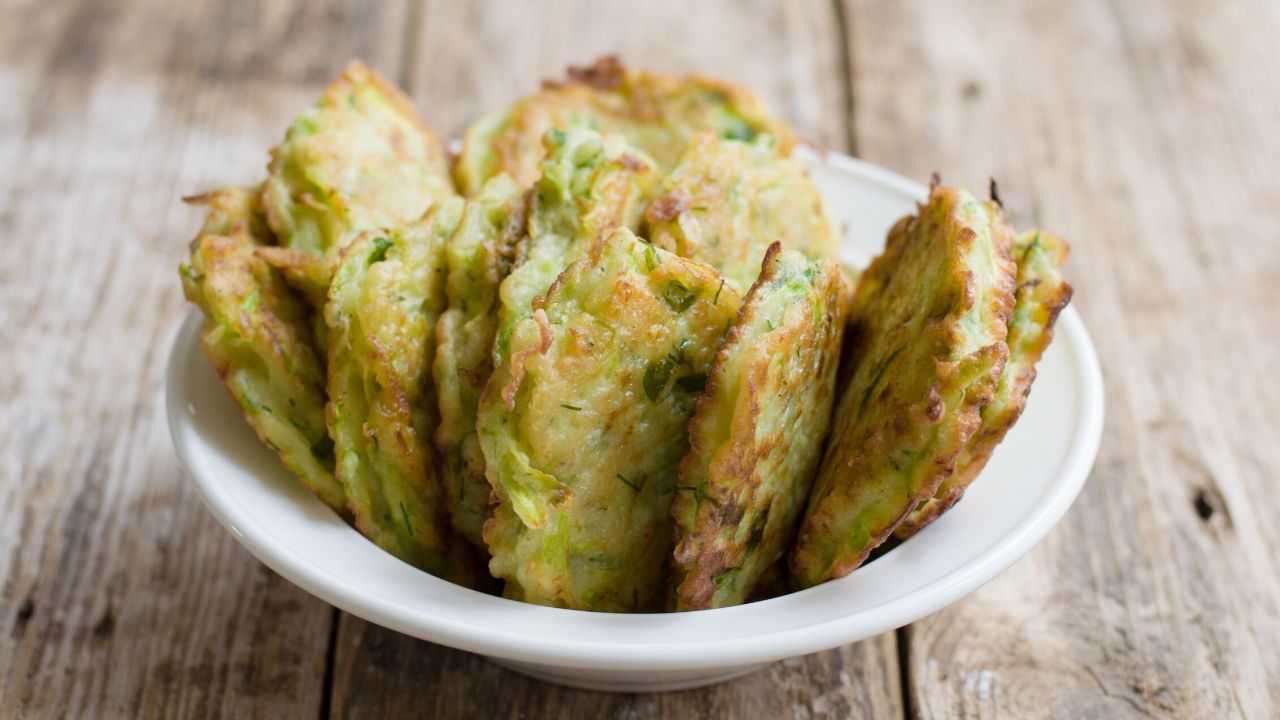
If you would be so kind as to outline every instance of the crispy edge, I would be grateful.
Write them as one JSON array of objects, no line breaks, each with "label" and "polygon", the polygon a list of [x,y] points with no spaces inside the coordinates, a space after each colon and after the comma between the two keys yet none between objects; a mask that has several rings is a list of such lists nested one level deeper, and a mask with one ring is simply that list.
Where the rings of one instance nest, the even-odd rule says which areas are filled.
[{"label": "crispy edge", "polygon": [[[420,131],[427,145],[436,150],[427,158],[433,172],[451,192],[456,192],[449,167],[447,150],[437,134],[424,121],[409,98],[396,86],[376,71],[358,60],[352,60],[337,79],[325,87],[319,101],[302,111],[291,123],[290,130],[306,113],[329,107],[342,107],[346,97],[358,87],[365,86],[374,89],[396,113]],[[285,192],[275,185],[287,185],[282,178],[286,175],[282,146],[290,140],[287,134],[285,141],[269,150],[268,181],[262,188],[263,205],[268,225],[277,236],[284,238],[293,234],[296,229],[296,220],[286,217],[291,213],[270,200],[274,196],[281,196],[280,203],[313,207],[320,204],[309,191],[302,191],[297,200],[292,197],[292,191]],[[302,272],[286,273],[286,278],[299,283],[295,286],[310,300],[318,299],[314,279],[324,279],[323,288],[327,293],[328,282],[341,258],[333,255],[321,266]],[[369,227],[348,228],[348,240],[353,240],[361,231],[376,229]],[[286,269],[297,264],[281,256],[274,256]],[[323,301],[313,307],[323,308]],[[443,198],[434,198],[433,205]],[[407,222],[415,218],[402,218]]]},{"label": "crispy edge", "polygon": [[488,177],[504,170],[525,186],[535,181],[511,156],[520,154],[517,140],[504,137],[513,124],[518,124],[528,112],[537,113],[545,105],[564,102],[588,106],[621,102],[620,113],[635,121],[659,123],[665,114],[663,100],[671,101],[692,88],[716,97],[723,105],[733,109],[754,135],[765,134],[775,136],[782,154],[789,154],[796,144],[794,131],[784,122],[769,112],[760,98],[747,88],[703,75],[679,77],[628,68],[614,55],[605,55],[586,66],[569,66],[565,79],[544,79],[540,91],[518,100],[509,108],[482,117],[466,130],[463,150],[454,169],[454,179],[459,190],[468,195],[477,191]]},{"label": "crispy edge", "polygon": [[[492,498],[476,431],[480,395],[493,371],[492,344],[497,331],[498,288],[513,263],[517,245],[524,234],[531,193],[520,191],[502,203],[506,221],[494,236],[487,237],[478,244],[484,271],[479,278],[472,276],[472,267],[450,264],[446,290],[448,307],[438,320],[436,332],[437,350],[433,371],[440,408],[440,419],[433,440],[440,455],[444,485],[453,527],[479,548],[484,548],[483,523],[491,511]],[[472,204],[486,202],[487,187],[468,202],[462,222],[449,242],[445,257],[451,257],[458,233],[470,232],[471,214],[487,210],[487,205]],[[468,311],[465,301],[470,294],[483,291],[488,306],[480,312]],[[516,186],[509,178],[493,188],[493,192],[507,192],[505,185]],[[473,397],[469,396],[462,383],[473,389]],[[491,183],[505,175],[499,175],[485,184]]]},{"label": "crispy edge", "polygon": [[[543,175],[531,191],[525,234],[517,249],[515,265],[498,287],[497,328],[493,345],[494,367],[501,365],[508,354],[512,330],[519,321],[530,316],[545,296],[549,287],[569,264],[594,252],[619,227],[633,229],[638,226],[650,193],[658,178],[654,162],[619,135],[603,135],[589,129],[581,129],[577,132],[546,133],[543,140],[549,151],[542,161]],[[601,142],[600,161],[579,165],[576,156],[581,148],[588,146],[583,137]],[[584,207],[579,196],[570,191],[581,171],[589,182],[587,195],[592,202]],[[539,264],[554,254],[559,254],[554,272]]]},{"label": "crispy edge", "polygon": [[[937,376],[920,397],[926,406],[906,408],[910,416],[879,422],[880,428],[868,435],[869,447],[849,448],[843,435],[857,418],[849,418],[853,377],[841,400],[828,446],[820,468],[838,463],[844,467],[820,471],[789,561],[793,582],[804,588],[852,573],[916,506],[933,496],[942,482],[954,472],[956,460],[981,423],[980,409],[990,402],[1008,356],[1007,323],[1013,308],[1016,266],[1010,257],[1011,232],[998,205],[992,204],[992,249],[997,273],[985,299],[989,316],[980,333],[994,341],[960,358],[946,356],[959,324],[969,311],[982,304],[973,270],[963,259],[979,238],[971,227],[961,227],[955,233],[955,242],[948,247],[949,285],[960,290],[941,323],[913,341],[932,346]],[[928,463],[915,463],[919,470],[906,481],[907,499],[888,521],[870,529],[854,548],[831,536],[842,506],[852,499],[832,496],[847,495],[883,474],[876,461],[904,443],[904,439],[950,427],[950,431],[937,437]],[[933,184],[929,199],[914,216],[893,226],[885,252],[874,260],[863,275],[855,296],[852,323],[861,324],[863,314],[891,281],[919,222],[936,203],[951,203],[950,221],[967,193]],[[861,363],[877,338],[861,336],[851,361]],[[945,400],[949,386],[961,390],[955,410],[948,411]],[[822,475],[838,473],[844,478],[842,484],[834,479],[820,488]]]},{"label": "crispy edge", "polygon": [[[255,254],[273,239],[264,218],[257,216],[257,189],[224,188],[182,199],[188,204],[208,206],[209,212],[197,237],[190,243],[191,263],[180,268],[186,298],[199,306],[207,321],[200,341],[204,353],[261,442],[274,450],[282,463],[301,483],[345,519],[350,517],[342,489],[335,476],[332,458],[316,457],[314,442],[307,450],[308,458],[296,458],[276,436],[270,424],[261,418],[246,398],[239,393],[235,377],[252,369],[235,367],[227,352],[216,347],[226,336],[222,323],[243,326],[250,318],[243,309],[236,318],[219,317],[207,295],[209,276],[220,277],[226,284],[223,292],[245,297],[259,293],[256,316],[265,343],[253,348],[240,327],[234,334],[255,354],[286,369],[293,365],[313,368],[321,382],[312,385],[304,378],[293,374],[297,381],[310,389],[321,412],[325,401],[323,356],[316,348],[307,323],[299,321],[304,312],[301,300],[295,297],[278,273]],[[285,357],[286,347],[302,354],[293,364]],[[281,420],[295,431],[303,437],[304,433],[291,422]],[[204,278],[197,278],[193,265],[204,269]],[[314,420],[318,428],[325,428],[323,416]],[[264,294],[270,300],[264,308],[261,298]]]},{"label": "crispy edge", "polygon": [[[358,327],[360,320],[343,307],[339,294],[347,291],[346,282],[357,283],[350,290],[362,295],[375,252],[387,253],[375,241],[388,233],[368,229],[344,249],[324,312],[330,329],[329,402],[325,411],[338,452],[337,473],[347,491],[348,503],[360,532],[394,555],[430,573],[467,587],[481,588],[484,584],[482,565],[470,545],[453,537],[443,497],[431,427],[419,434],[412,415],[425,406],[432,421],[437,410],[430,377],[433,357],[424,358],[422,396],[416,397],[387,365],[393,358],[378,358],[384,350],[375,344],[370,347],[371,357],[361,358],[352,342],[366,342],[373,329]],[[409,512],[401,503],[400,513],[411,532],[401,533],[400,516],[387,521],[389,527],[377,521],[368,492],[357,492],[356,484],[377,485],[384,502],[387,479],[383,466],[392,465],[391,475],[400,475],[419,505]],[[456,222],[455,206],[442,202],[423,221],[425,228],[391,233],[399,237],[395,262],[406,263],[404,244],[415,231],[428,234],[418,242],[441,244],[431,234],[437,232],[436,223]],[[343,417],[351,377],[359,377],[362,386],[372,377],[379,395],[361,397],[365,417]],[[393,417],[389,438],[398,451],[382,451],[372,419],[381,418],[384,425]],[[343,455],[347,453],[364,457],[362,477],[349,477]],[[431,279],[439,288],[424,288],[424,296],[444,294],[442,273],[434,272]],[[425,343],[434,353],[434,335],[437,318],[427,318]],[[343,280],[344,266],[354,262],[364,265],[348,282]],[[435,254],[435,266],[443,266],[443,246],[429,250],[425,257]],[[358,431],[345,434],[337,429],[341,423],[359,422]],[[420,533],[413,533],[410,513],[425,524]],[[349,338],[351,331],[360,332],[365,338]],[[363,439],[374,440],[371,448]]]},{"label": "crispy edge", "polygon": [[[446,149],[440,139],[416,111],[411,100],[398,88],[374,70],[357,60],[352,60],[337,79],[327,85],[318,100],[293,118],[283,141],[269,151],[268,176],[259,191],[267,226],[284,244],[257,249],[258,255],[280,271],[288,284],[300,293],[312,309],[312,331],[320,348],[327,348],[328,331],[323,312],[332,278],[341,260],[341,242],[353,241],[362,231],[379,229],[351,222],[348,198],[332,197],[333,207],[325,207],[310,190],[295,188],[289,172],[284,150],[300,120],[315,112],[327,112],[346,106],[347,100],[359,87],[369,88],[378,94],[394,114],[416,129],[429,149],[425,161],[430,173],[446,190],[423,209],[425,213],[455,192]],[[316,213],[320,216],[311,218],[313,224],[327,228],[320,233],[336,232],[337,237],[328,239],[340,243],[328,247],[304,248],[291,246],[300,233],[299,213]],[[396,152],[401,153],[405,143],[398,136],[390,141]],[[410,222],[419,218],[404,217],[401,221]]]},{"label": "crispy edge", "polygon": [[[722,530],[736,525],[743,512],[740,507],[719,505],[715,499],[699,498],[700,492],[677,492],[672,506],[676,538],[672,569],[677,611],[715,608],[714,597],[719,585],[716,577],[734,561],[722,547],[710,552]],[[747,334],[763,296],[779,271],[776,261],[783,249],[778,241],[767,248],[759,276],[746,295],[736,319],[707,373],[707,384],[689,428],[690,450],[681,463],[678,486],[692,486],[692,475],[702,471],[710,473],[717,464],[709,457],[704,468],[698,459],[717,449],[702,442],[708,432],[709,414],[716,403],[721,401],[731,354],[747,350],[738,346],[750,339]],[[832,261],[816,261],[828,276],[826,328],[815,328],[815,335],[826,339],[813,346],[816,352],[828,354],[830,371],[818,381],[832,385],[826,395],[831,400],[834,395],[834,377],[852,290],[842,271]],[[727,465],[735,470],[734,481],[746,484],[754,478],[753,469],[773,448],[768,445],[761,447],[754,442],[758,409],[753,401],[749,416],[738,413],[736,403],[726,441],[736,449]],[[750,582],[743,594],[749,598],[755,595],[759,585],[766,597],[785,584],[785,564],[776,562],[786,557],[788,545],[783,543],[764,571]],[[742,392],[757,395],[767,369],[755,364],[747,369]],[[798,482],[808,483],[821,457],[822,443],[818,442],[812,463]],[[808,493],[807,486],[798,501],[794,518],[788,522],[789,535],[794,532]],[[695,527],[690,531],[680,521],[681,514],[695,515]],[[709,477],[704,484],[715,485]]]},{"label": "crispy edge", "polygon": [[[701,130],[691,137],[674,165],[662,179],[645,211],[643,230],[656,246],[711,264],[740,287],[748,287],[755,282],[767,245],[776,239],[787,243],[783,249],[796,250],[812,259],[836,257],[837,239],[826,204],[807,170],[774,142],[727,140],[708,130]],[[739,191],[744,184],[758,190],[744,195]],[[793,221],[787,225],[779,225],[779,217]]]},{"label": "crispy edge", "polygon": [[[509,434],[506,449],[492,445],[497,432],[480,430],[481,442],[485,448],[486,472],[500,504],[485,525],[484,536],[492,551],[491,572],[505,581],[504,597],[540,604],[589,610],[600,609],[574,606],[573,598],[564,596],[565,581],[552,593],[541,587],[523,587],[519,585],[518,557],[505,557],[502,551],[517,548],[526,531],[565,533],[566,512],[572,505],[571,489],[554,476],[535,468],[521,446],[523,438],[517,433]],[[503,394],[511,384],[512,364],[521,364],[527,355],[546,352],[552,340],[545,307],[559,298],[571,275],[584,273],[600,263],[602,255],[621,242],[649,245],[624,227],[615,229],[605,241],[595,243],[589,254],[566,267],[539,302],[535,314],[521,322],[538,324],[537,339],[532,331],[526,335],[530,346],[513,354],[496,368],[482,398],[478,427],[489,425],[507,429],[510,414],[515,412],[516,403],[507,404]],[[527,476],[522,490],[532,496],[540,493],[543,497],[521,502],[518,511],[505,483],[499,479],[500,468],[514,464]],[[704,263],[670,254],[689,276],[705,275],[708,279],[721,277],[712,267]],[[641,603],[644,608],[660,608],[667,578],[660,576],[654,603]],[[726,299],[741,305],[738,291],[728,286],[721,286]],[[553,519],[558,523],[556,529],[549,529]],[[651,269],[642,273],[646,278]],[[514,390],[521,389],[518,381]]]},{"label": "crispy edge", "polygon": [[[984,408],[981,426],[957,460],[955,473],[941,484],[936,495],[914,510],[894,531],[894,538],[905,540],[934,521],[958,502],[969,485],[977,478],[998,445],[1021,416],[1037,373],[1036,366],[1053,337],[1055,320],[1072,298],[1074,288],[1057,273],[1069,251],[1069,245],[1061,238],[1037,230],[1022,234],[1015,243],[1014,254],[1019,260],[1015,309],[1011,318],[1008,340],[1011,354],[994,395],[1000,400]],[[1027,260],[1029,253],[1035,251],[1042,238],[1047,238],[1044,260],[1049,267],[1041,268]],[[1032,316],[1027,326],[1019,326],[1019,316],[1024,312]],[[985,415],[990,408],[995,414]]]}]

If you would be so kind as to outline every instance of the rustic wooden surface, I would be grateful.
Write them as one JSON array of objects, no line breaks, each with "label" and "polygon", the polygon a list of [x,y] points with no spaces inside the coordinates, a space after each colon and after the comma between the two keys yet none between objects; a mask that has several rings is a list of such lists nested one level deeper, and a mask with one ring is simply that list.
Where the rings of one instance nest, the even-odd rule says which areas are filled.
[{"label": "rustic wooden surface", "polygon": [[[807,2],[516,2],[213,2],[8,0],[0,5],[0,533],[0,717],[772,717],[1275,717],[1280,700],[1280,495],[1272,489],[1280,455],[1280,319],[1280,7],[1262,0],[1232,2],[826,0]],[[754,86],[810,139],[922,179],[936,169],[950,181],[978,187],[994,174],[1016,223],[1050,226],[1074,242],[1070,274],[1107,374],[1107,427],[1098,463],[1081,499],[1046,541],[1010,571],[961,603],[896,633],[785,663],[721,686],[665,695],[612,695],[563,689],[527,680],[473,656],[406,638],[337,612],[266,570],[219,528],[181,475],[158,407],[167,345],[185,310],[174,269],[199,218],[176,201],[180,194],[256,177],[286,123],[351,56],[364,58],[408,87],[431,124],[453,136],[478,112],[509,100],[565,66],[610,51],[656,69],[713,73]]]}]

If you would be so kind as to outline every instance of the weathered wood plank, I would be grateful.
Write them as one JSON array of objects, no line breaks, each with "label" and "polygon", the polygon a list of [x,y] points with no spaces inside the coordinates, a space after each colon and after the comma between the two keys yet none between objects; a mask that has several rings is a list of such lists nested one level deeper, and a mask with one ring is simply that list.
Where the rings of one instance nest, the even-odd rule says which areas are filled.
[{"label": "weathered wood plank", "polygon": [[[854,137],[863,156],[922,178],[937,168],[950,180],[977,187],[996,174],[1016,221],[1044,223],[1074,240],[1072,276],[1110,381],[1107,437],[1097,470],[1077,508],[1034,555],[975,597],[910,628],[911,711],[917,715],[1267,717],[1279,702],[1280,575],[1272,471],[1279,461],[1280,389],[1271,379],[1280,356],[1271,328],[1280,299],[1280,247],[1272,240],[1280,211],[1280,104],[1274,99],[1276,10],[1266,3],[1181,2],[1178,14],[1153,4],[971,2],[965,6],[846,0],[853,82],[843,86],[838,31],[830,5],[554,3],[535,9],[516,4],[349,7],[340,3],[36,3],[0,5],[0,98],[0,179],[0,544],[0,716],[307,716],[319,713],[331,610],[263,569],[218,528],[180,477],[159,412],[158,393],[167,343],[184,309],[172,271],[197,219],[175,196],[216,184],[253,180],[288,119],[352,55],[408,80],[427,116],[446,134],[457,135],[472,116],[527,91],[565,65],[616,50],[637,65],[720,74],[754,86],[810,137],[839,149],[848,146],[843,108],[854,97]],[[718,688],[661,696],[615,696],[564,690],[526,680],[467,654],[438,648],[347,618],[342,622],[332,708],[351,715],[475,711],[497,715],[900,715],[893,636],[786,663]]]},{"label": "weathered wood plank", "polygon": [[601,55],[617,54],[629,65],[678,74],[702,73],[742,83],[759,93],[771,107],[790,121],[804,138],[835,149],[844,149],[847,141],[841,41],[832,3],[818,0],[777,4],[768,0],[697,2],[655,2],[560,0],[542,3],[509,2],[455,3],[426,0],[412,62],[407,74],[413,94],[428,121],[447,137],[459,137],[472,120],[537,89],[542,79],[562,79],[566,66],[588,64]]},{"label": "weathered wood plank", "polygon": [[1107,375],[1108,419],[1099,462],[1080,501],[1043,545],[1004,576],[968,599],[908,629],[910,709],[924,717],[1273,717],[1280,699],[1280,593],[1274,469],[1280,462],[1280,391],[1276,384],[1275,308],[1280,307],[1280,139],[1280,105],[1273,91],[1280,57],[1272,39],[1280,29],[1274,5],[1258,2],[1122,3],[987,2],[947,3],[848,1],[857,146],[864,157],[922,179],[936,169],[952,182],[983,188],[989,175],[999,178],[1004,199],[1018,225],[1042,224],[1069,238],[1075,247],[1068,269]]},{"label": "weathered wood plank", "polygon": [[159,395],[168,346],[185,309],[175,269],[200,218],[178,198],[218,184],[251,182],[262,175],[266,149],[280,137],[291,116],[354,54],[395,69],[402,6],[288,2],[249,4],[138,2],[102,3],[88,1],[5,3],[0,14],[0,238],[0,480],[0,717],[95,717],[314,716],[320,711],[326,649],[335,613],[266,570],[218,526],[181,475],[165,426]]},{"label": "weathered wood plank", "polygon": [[[601,54],[618,53],[629,63],[672,73],[699,72],[724,77],[751,86],[810,139],[838,149],[846,147],[845,102],[838,26],[833,6],[826,2],[776,3],[592,2],[562,1],[544,4],[514,2],[474,4],[427,2],[406,75],[426,118],[446,136],[458,137],[473,118],[536,89],[541,79],[561,76],[566,65],[587,63]],[[831,652],[790,660],[736,681],[711,688],[664,695],[620,695],[572,690],[530,680],[495,666],[480,658],[411,639],[345,615],[340,625],[331,708],[334,716],[358,718],[402,715],[512,717],[894,717],[902,714],[895,638],[892,633]]]},{"label": "weathered wood plank", "polygon": [[418,641],[346,615],[343,620],[337,650],[332,715],[349,719],[412,716],[437,717],[534,718],[844,718],[851,717],[888,718],[901,716],[897,659],[892,635],[809,656],[782,661],[743,678],[707,688],[663,694],[627,694],[584,691],[547,684],[498,667],[483,658]]}]

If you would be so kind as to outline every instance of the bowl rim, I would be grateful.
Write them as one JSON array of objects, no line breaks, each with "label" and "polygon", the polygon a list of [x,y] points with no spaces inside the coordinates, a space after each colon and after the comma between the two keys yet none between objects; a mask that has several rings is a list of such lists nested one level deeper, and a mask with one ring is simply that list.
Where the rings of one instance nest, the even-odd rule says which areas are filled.
[{"label": "bowl rim", "polygon": [[[982,553],[925,586],[849,614],[779,631],[749,633],[712,640],[624,642],[605,637],[583,640],[506,634],[477,622],[465,622],[368,591],[303,557],[247,515],[225,485],[198,467],[196,443],[203,442],[187,419],[182,374],[193,353],[200,355],[197,338],[204,318],[192,308],[176,333],[166,370],[165,403],[171,438],[181,463],[208,509],[255,557],[289,581],[334,606],[369,621],[412,636],[464,650],[524,662],[565,667],[640,671],[677,670],[754,664],[832,648],[895,629],[937,611],[986,584],[1031,550],[1063,516],[1086,482],[1101,440],[1104,411],[1103,379],[1094,346],[1076,309],[1069,305],[1059,317],[1055,337],[1069,352],[1079,388],[1079,407],[1070,448],[1055,477],[1046,483],[1033,508]],[[828,153],[817,157],[830,168],[919,199],[928,193],[921,185],[882,168],[840,154]],[[747,605],[679,614],[684,617],[715,616],[725,619],[801,604],[807,596],[825,585]],[[534,606],[451,586],[455,590],[519,607],[534,623],[540,618],[552,623],[605,614]],[[673,614],[609,615],[621,624],[669,623]],[[855,581],[857,572],[826,585]],[[427,580],[450,585],[427,575]]]}]

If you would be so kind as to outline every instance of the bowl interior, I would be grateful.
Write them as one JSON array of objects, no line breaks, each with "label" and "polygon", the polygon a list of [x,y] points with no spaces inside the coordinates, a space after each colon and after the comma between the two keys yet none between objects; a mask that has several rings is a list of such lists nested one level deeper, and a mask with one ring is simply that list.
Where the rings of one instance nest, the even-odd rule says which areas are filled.
[{"label": "bowl interior", "polygon": [[[1043,360],[1027,410],[961,503],[912,539],[842,579],[798,593],[739,607],[683,614],[615,615],[538,607],[478,593],[441,581],[395,559],[363,538],[302,487],[256,439],[201,354],[197,341],[202,318],[193,310],[177,335],[169,367],[167,405],[172,435],[179,456],[209,509],[255,556],[294,583],[348,612],[407,634],[463,649],[525,663],[627,670],[681,670],[716,665],[741,665],[821,650],[874,635],[925,616],[979,587],[1022,556],[1056,523],[1078,493],[1096,454],[1102,419],[1101,380],[1091,343],[1077,314],[1070,307],[1060,317],[1056,339]],[[881,248],[886,230],[926,194],[923,186],[851,158],[802,153],[844,234],[842,259],[861,266]]]}]

